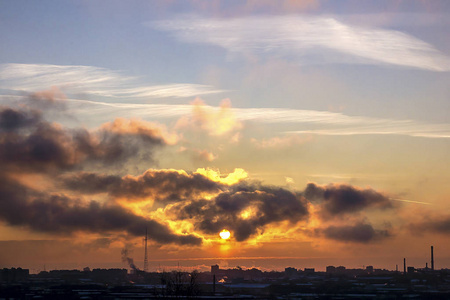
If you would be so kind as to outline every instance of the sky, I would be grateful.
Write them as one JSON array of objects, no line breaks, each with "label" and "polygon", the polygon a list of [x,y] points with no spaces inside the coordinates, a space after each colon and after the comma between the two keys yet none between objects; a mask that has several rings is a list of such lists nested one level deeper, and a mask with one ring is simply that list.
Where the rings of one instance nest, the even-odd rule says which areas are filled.
[{"label": "sky", "polygon": [[[143,269],[145,231],[148,230],[149,272],[177,268],[207,270],[212,265],[282,271],[285,267],[324,269],[328,265],[358,268],[369,265],[394,270],[406,257],[408,265],[421,268],[430,263],[430,245],[435,247],[435,268],[450,268],[450,71],[450,1],[355,1],[284,0],[92,1],[0,1],[0,267],[24,267],[34,273],[52,269],[128,267],[126,255]],[[219,232],[229,230],[230,239],[220,239]]]}]

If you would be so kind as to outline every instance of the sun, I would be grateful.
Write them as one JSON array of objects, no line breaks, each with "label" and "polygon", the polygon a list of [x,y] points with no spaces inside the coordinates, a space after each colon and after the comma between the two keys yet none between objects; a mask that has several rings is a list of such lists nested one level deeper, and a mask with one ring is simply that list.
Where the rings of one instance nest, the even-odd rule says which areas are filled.
[{"label": "sun", "polygon": [[220,238],[225,240],[230,238],[231,234],[230,231],[229,231],[225,229],[223,229],[219,234]]}]

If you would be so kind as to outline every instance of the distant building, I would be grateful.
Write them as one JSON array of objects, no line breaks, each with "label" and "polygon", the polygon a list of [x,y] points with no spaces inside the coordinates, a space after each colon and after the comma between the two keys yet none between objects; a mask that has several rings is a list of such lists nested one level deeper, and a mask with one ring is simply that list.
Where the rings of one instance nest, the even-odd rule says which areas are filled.
[{"label": "distant building", "polygon": [[23,281],[27,280],[29,276],[29,269],[15,268],[13,268],[9,269],[5,268],[1,270],[0,271],[0,282],[8,282],[8,283],[12,282]]},{"label": "distant building", "polygon": [[246,280],[252,280],[250,281],[256,280],[260,280],[263,276],[263,272],[260,270],[255,268],[251,268],[253,269],[247,270],[245,271],[244,278]]},{"label": "distant building", "polygon": [[290,277],[289,278],[296,276],[298,272],[297,269],[291,267],[287,267],[286,269],[285,267],[285,273],[286,277]]},{"label": "distant building", "polygon": [[310,274],[315,273],[315,268],[306,268],[305,267],[304,272]]},{"label": "distant building", "polygon": [[217,265],[212,265],[211,268],[211,273],[213,274],[217,274],[219,271],[220,270],[219,265],[215,264]]},{"label": "distant building", "polygon": [[374,270],[373,266],[367,266],[366,269],[367,272],[371,274],[372,272],[373,274]]},{"label": "distant building", "polygon": [[340,273],[344,273],[346,271],[346,267],[342,266],[338,266],[336,269],[336,272]]},{"label": "distant building", "polygon": [[407,273],[410,274],[411,274],[415,272],[415,268],[413,267],[407,267]]},{"label": "distant building", "polygon": [[336,267],[334,266],[327,266],[326,269],[326,273],[335,273],[336,271]]}]

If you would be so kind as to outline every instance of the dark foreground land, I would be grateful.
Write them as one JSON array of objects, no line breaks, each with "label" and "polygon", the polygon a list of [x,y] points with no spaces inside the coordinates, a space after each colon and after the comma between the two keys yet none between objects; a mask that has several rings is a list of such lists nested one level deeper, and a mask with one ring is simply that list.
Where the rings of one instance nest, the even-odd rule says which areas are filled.
[{"label": "dark foreground land", "polygon": [[114,269],[56,270],[32,275],[25,269],[0,269],[0,299],[154,299],[158,298],[177,299],[232,299],[236,298],[247,299],[450,299],[450,270],[410,270],[406,274],[387,270],[375,270],[371,267],[364,269],[351,269],[328,267],[326,272],[316,272],[312,269],[298,270],[289,267],[283,272],[263,272],[257,269],[244,270],[240,268],[224,270],[212,265],[211,272],[187,272],[177,271],[157,273],[143,272],[136,269],[129,274],[126,269]]}]

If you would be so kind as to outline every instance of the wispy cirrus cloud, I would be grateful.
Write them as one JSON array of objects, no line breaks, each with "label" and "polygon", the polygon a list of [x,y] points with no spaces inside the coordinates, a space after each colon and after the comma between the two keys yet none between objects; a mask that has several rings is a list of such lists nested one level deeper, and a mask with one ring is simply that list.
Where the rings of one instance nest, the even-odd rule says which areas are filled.
[{"label": "wispy cirrus cloud", "polygon": [[[450,138],[450,124],[444,123],[439,124],[427,123],[411,120],[400,120],[346,115],[342,113],[323,111],[279,108],[241,108],[227,107],[227,111],[231,114],[236,122],[254,122],[270,124],[288,125],[297,124],[297,130],[283,131],[288,134],[306,134],[342,136],[357,135],[398,135],[429,138]],[[97,122],[106,122],[111,118],[118,118],[124,115],[129,115],[145,120],[162,119],[173,119],[189,117],[193,114],[193,105],[126,103],[113,103],[83,100],[66,99],[69,109],[82,119],[85,116],[96,116]],[[219,115],[224,107],[203,104],[202,106],[205,110],[214,115]],[[0,103],[10,103],[21,99],[23,97],[0,96]]]},{"label": "wispy cirrus cloud", "polygon": [[[433,124],[410,120],[398,120],[346,115],[342,113],[323,111],[276,108],[238,108],[228,107],[229,111],[238,122],[244,122],[248,121],[272,124],[298,124],[298,130],[292,130],[284,133],[293,134],[340,135],[399,135],[430,138],[450,138],[450,124]],[[192,105],[146,104],[135,104],[95,102],[79,100],[68,100],[71,106],[92,113],[110,115],[130,114],[144,119],[161,118],[178,118],[192,115]],[[202,105],[209,111],[217,115],[224,108],[206,105]]]},{"label": "wispy cirrus cloud", "polygon": [[410,120],[394,120],[382,119],[378,120],[374,119],[369,119],[360,123],[362,127],[354,126],[342,126],[337,128],[315,129],[310,129],[286,132],[293,134],[304,134],[306,133],[311,134],[335,136],[366,135],[403,135],[415,137],[438,138],[450,138],[450,124],[428,124],[417,122]]},{"label": "wispy cirrus cloud", "polygon": [[184,83],[178,83],[159,85],[148,85],[142,82],[137,77],[127,76],[119,72],[108,69],[91,66],[67,65],[33,64],[20,64],[10,63],[0,65],[0,88],[14,90],[33,92],[48,89],[49,87],[56,86],[70,92],[89,94],[110,97],[134,97],[139,98],[143,97],[152,98],[183,97],[194,97],[200,95],[219,93],[224,92],[207,85]]},{"label": "wispy cirrus cloud", "polygon": [[380,65],[390,65],[434,71],[450,71],[450,58],[428,43],[403,32],[372,27],[364,27],[345,23],[332,16],[319,16],[289,15],[287,16],[266,16],[228,19],[224,18],[220,19],[203,18],[194,16],[172,20],[144,23],[150,27],[170,32],[179,40],[186,42],[216,45],[225,49],[229,52],[247,55],[267,55],[294,58],[299,64],[322,63],[358,63]]}]

